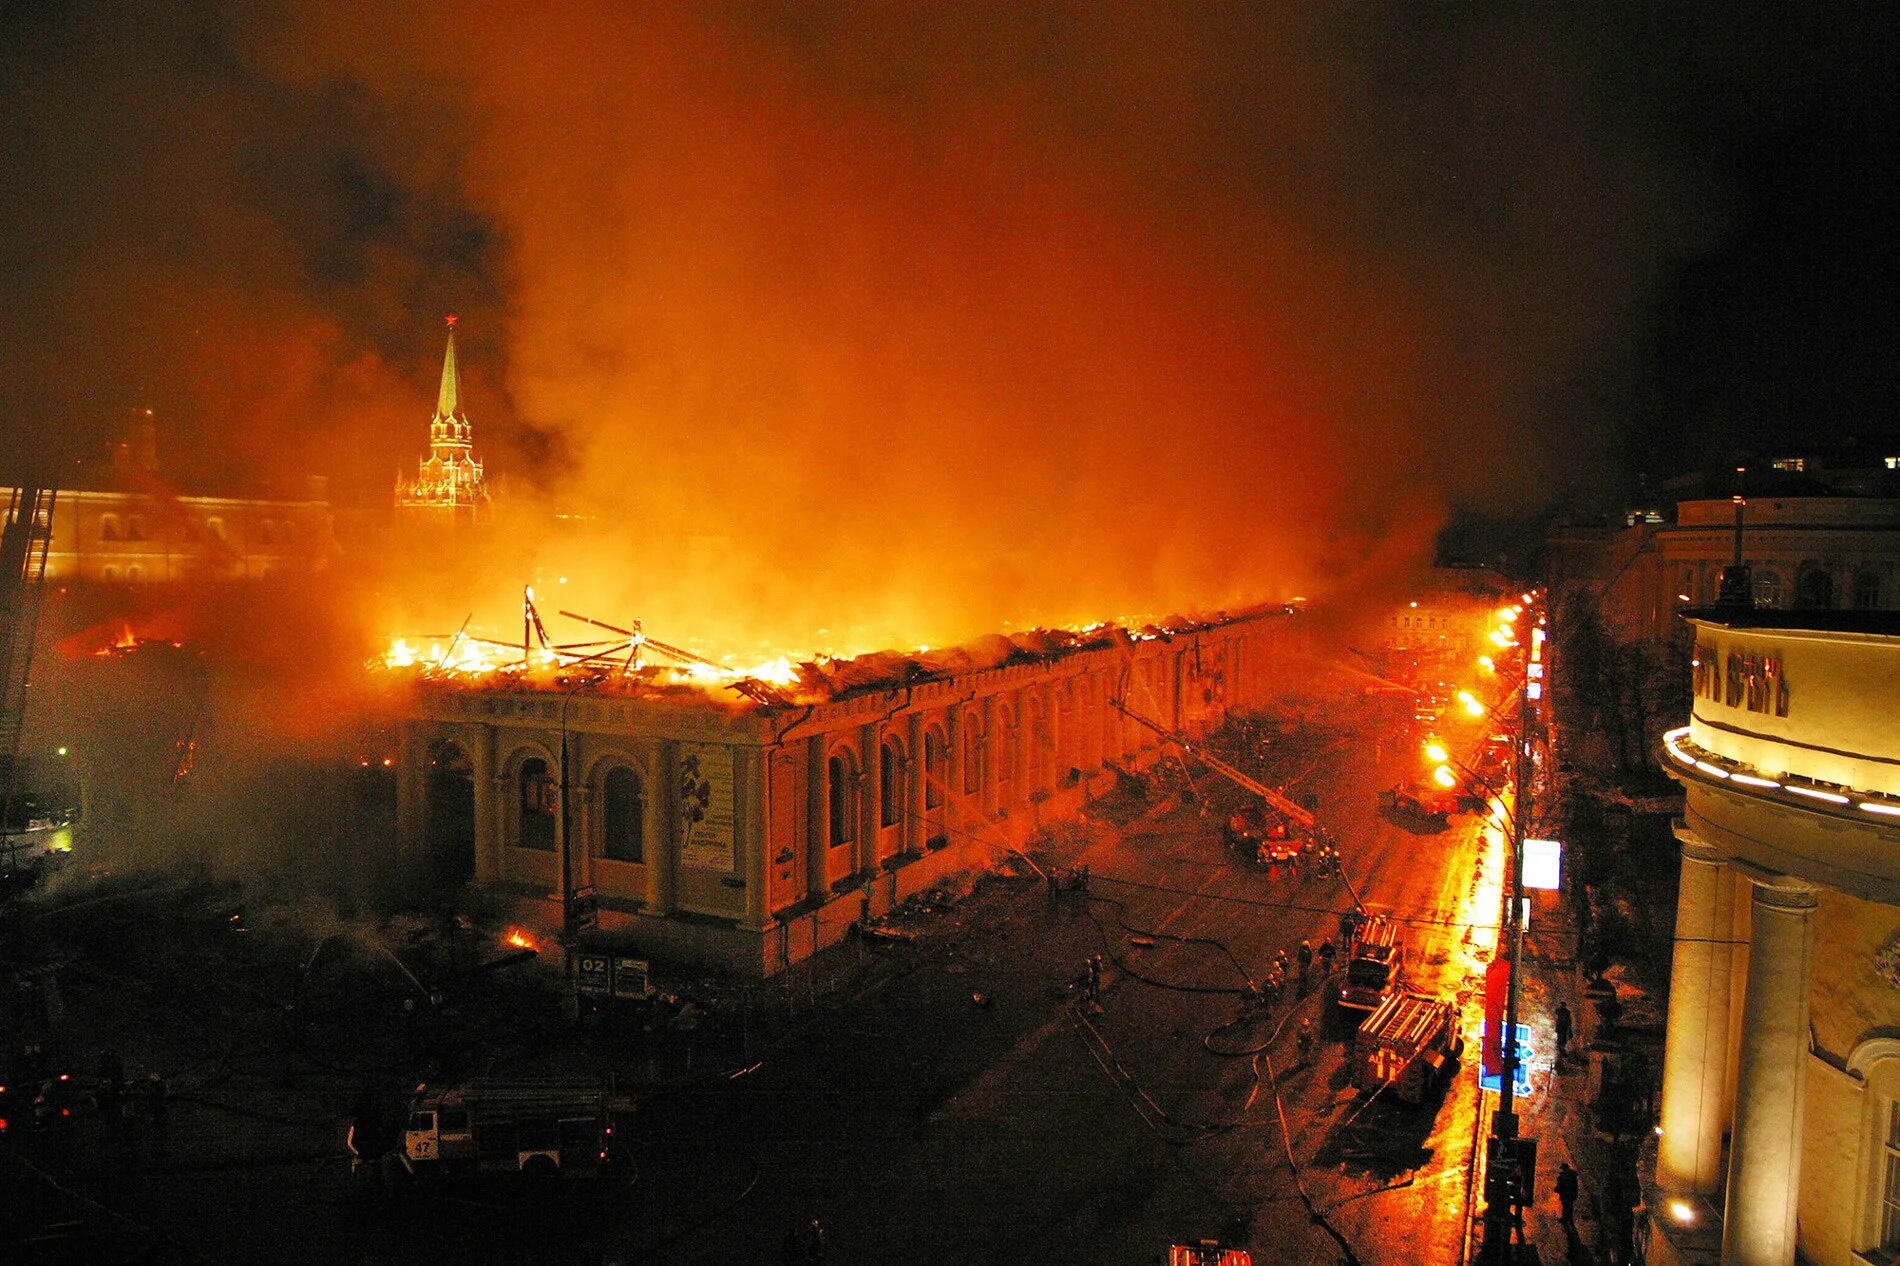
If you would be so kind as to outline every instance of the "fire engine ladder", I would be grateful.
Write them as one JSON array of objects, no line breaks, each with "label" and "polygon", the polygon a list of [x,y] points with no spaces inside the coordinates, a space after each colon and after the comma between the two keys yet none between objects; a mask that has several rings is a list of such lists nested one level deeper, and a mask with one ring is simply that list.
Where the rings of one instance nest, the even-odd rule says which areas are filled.
[{"label": "fire engine ladder", "polygon": [[[1165,741],[1196,757],[1215,771],[1247,790],[1261,797],[1270,808],[1309,833],[1318,834],[1317,820],[1312,813],[1279,792],[1192,743],[1180,734],[1129,708],[1123,699],[1109,698],[1109,704],[1138,724],[1152,731]],[[1365,907],[1343,865],[1338,869],[1355,909],[1363,914]]]},{"label": "fire engine ladder", "polygon": [[1315,828],[1316,820],[1313,814],[1279,792],[1193,744],[1181,735],[1132,710],[1121,699],[1109,699],[1110,704],[1132,720],[1155,733],[1164,740],[1195,756],[1211,768],[1247,790],[1259,796],[1277,813],[1309,832]]},{"label": "fire engine ladder", "polygon": [[56,490],[40,486],[29,478],[12,495],[0,537],[0,833],[11,814],[16,772],[40,608]]}]

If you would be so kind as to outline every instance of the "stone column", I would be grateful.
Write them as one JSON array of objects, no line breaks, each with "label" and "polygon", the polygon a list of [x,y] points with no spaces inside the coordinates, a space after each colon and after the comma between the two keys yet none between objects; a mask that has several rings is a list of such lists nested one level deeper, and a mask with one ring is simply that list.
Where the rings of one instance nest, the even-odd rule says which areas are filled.
[{"label": "stone column", "polygon": [[397,837],[401,849],[412,857],[425,855],[429,845],[426,826],[429,808],[427,801],[429,747],[413,724],[405,724],[401,730],[398,752],[396,813]]},{"label": "stone column", "polygon": [[761,930],[766,924],[767,890],[771,851],[767,788],[768,761],[758,748],[744,747],[735,751],[734,786],[734,821],[737,874],[744,882],[744,927]]},{"label": "stone column", "polygon": [[993,821],[998,809],[997,780],[1001,748],[998,737],[995,695],[985,695],[981,703],[983,729],[978,741],[981,749],[981,758],[979,762],[980,782],[978,793],[978,806],[985,821]]},{"label": "stone column", "polygon": [[880,778],[880,746],[877,724],[867,723],[860,727],[857,793],[858,827],[855,849],[855,873],[861,876],[873,873],[877,870],[880,824],[879,793],[881,789]]},{"label": "stone column", "polygon": [[905,802],[900,827],[901,852],[914,856],[923,853],[926,834],[943,829],[934,822],[926,823],[926,787],[930,772],[926,758],[923,715],[914,711],[907,719],[906,740],[908,751],[901,790]]},{"label": "stone column", "polygon": [[646,789],[645,816],[646,829],[644,873],[645,887],[643,910],[646,914],[660,916],[668,913],[670,895],[669,880],[676,848],[673,830],[672,808],[677,771],[670,742],[655,747],[650,766],[654,776]]},{"label": "stone column", "polygon": [[807,766],[805,817],[805,828],[808,896],[821,902],[829,892],[829,828],[828,775],[824,736],[818,735],[801,741]]},{"label": "stone column", "polygon": [[467,753],[472,767],[472,808],[475,860],[474,878],[477,883],[493,882],[501,877],[504,857],[501,812],[506,792],[496,765],[496,740],[493,726],[477,726]]},{"label": "stone column", "polygon": [[1701,1193],[1716,1192],[1721,1182],[1722,1135],[1725,1126],[1724,1093],[1730,1030],[1730,945],[1734,884],[1725,859],[1680,825],[1682,860],[1663,1067],[1662,1128],[1656,1179],[1665,1189]]},{"label": "stone column", "polygon": [[1778,877],[1755,883],[1752,904],[1753,923],[1725,1219],[1722,1261],[1737,1266],[1792,1266],[1795,1260],[1801,1135],[1808,1041],[1808,996],[1816,890],[1795,879]]}]

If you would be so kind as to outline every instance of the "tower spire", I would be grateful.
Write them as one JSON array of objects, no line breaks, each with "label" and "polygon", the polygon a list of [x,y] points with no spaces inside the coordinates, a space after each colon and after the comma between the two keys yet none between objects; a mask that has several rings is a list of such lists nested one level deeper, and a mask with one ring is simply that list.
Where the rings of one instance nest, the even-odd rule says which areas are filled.
[{"label": "tower spire", "polygon": [[472,425],[460,405],[460,385],[455,342],[456,316],[446,317],[448,331],[436,410],[429,426],[430,452],[420,463],[416,479],[399,479],[396,494],[398,509],[453,523],[480,521],[488,511],[489,495],[483,478],[483,464],[473,456]]},{"label": "tower spire", "polygon": [[448,331],[446,348],[441,377],[436,415],[438,421],[453,419],[461,421],[459,401],[459,374],[456,357],[455,328],[458,318],[452,314],[445,319]]}]

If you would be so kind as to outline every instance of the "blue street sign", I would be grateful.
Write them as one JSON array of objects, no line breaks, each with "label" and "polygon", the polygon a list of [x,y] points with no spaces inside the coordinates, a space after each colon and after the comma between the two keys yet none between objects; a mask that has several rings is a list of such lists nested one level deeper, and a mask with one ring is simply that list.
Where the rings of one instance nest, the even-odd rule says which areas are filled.
[{"label": "blue street sign", "polygon": [[[1516,1027],[1516,1062],[1514,1070],[1513,1087],[1514,1094],[1527,1094],[1531,1088],[1529,1063],[1531,1058],[1530,1025],[1521,1024]],[[1480,1065],[1480,1086],[1483,1090],[1502,1093],[1502,1075],[1483,1075]],[[1484,1037],[1485,1042],[1490,1040],[1488,1033]]]}]

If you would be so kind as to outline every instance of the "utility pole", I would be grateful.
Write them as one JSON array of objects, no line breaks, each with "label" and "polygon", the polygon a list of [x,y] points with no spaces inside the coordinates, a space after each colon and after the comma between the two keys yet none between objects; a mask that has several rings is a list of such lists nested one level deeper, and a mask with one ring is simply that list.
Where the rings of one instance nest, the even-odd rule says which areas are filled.
[{"label": "utility pole", "polygon": [[[1520,1148],[1514,1086],[1519,1060],[1516,1036],[1519,1020],[1524,923],[1524,843],[1532,793],[1533,700],[1543,692],[1535,687],[1527,658],[1527,670],[1519,691],[1511,830],[1510,883],[1506,893],[1505,918],[1499,948],[1506,953],[1509,970],[1505,1017],[1501,1033],[1494,1038],[1501,1043],[1501,1079],[1499,1107],[1492,1119],[1490,1158],[1484,1189],[1487,1255],[1493,1262],[1510,1263],[1516,1212],[1512,1203],[1527,1196],[1530,1176],[1518,1173]],[[1534,608],[1526,607],[1527,624],[1535,629]]]}]

